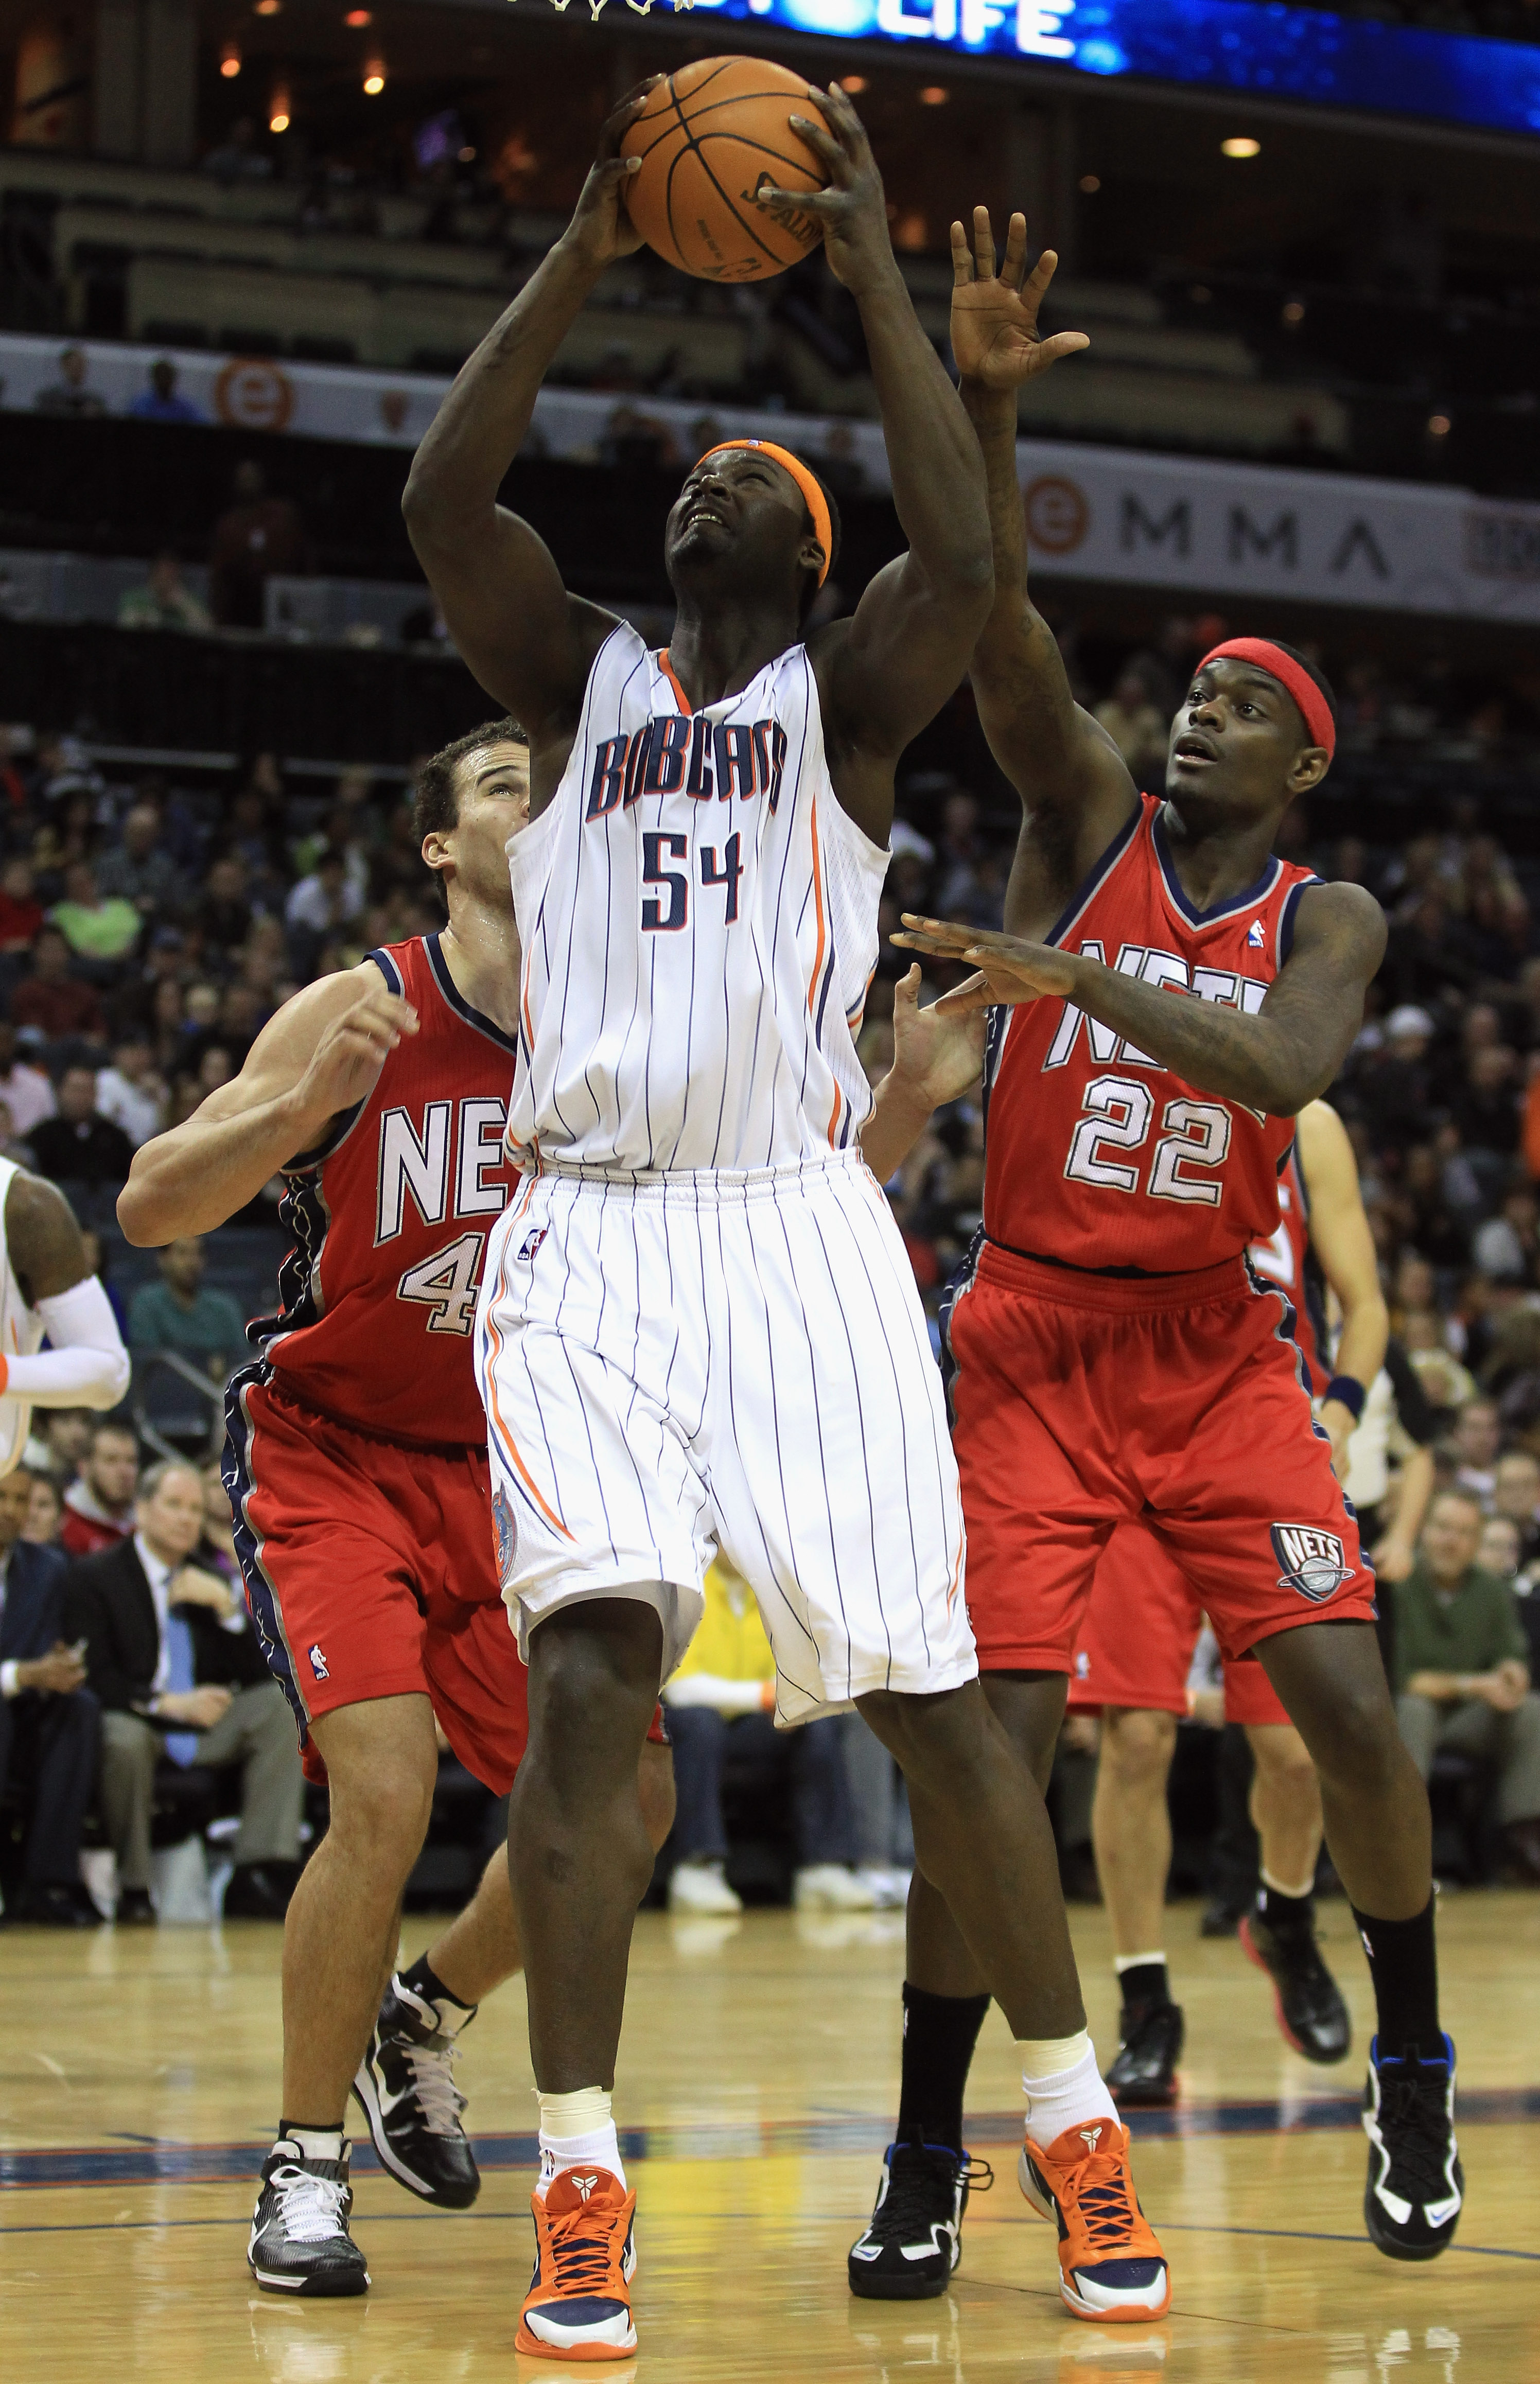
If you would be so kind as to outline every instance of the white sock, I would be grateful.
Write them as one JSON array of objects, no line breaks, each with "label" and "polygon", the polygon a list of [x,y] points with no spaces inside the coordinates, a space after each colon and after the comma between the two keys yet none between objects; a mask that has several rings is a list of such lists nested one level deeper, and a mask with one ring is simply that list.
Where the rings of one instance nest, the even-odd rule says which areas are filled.
[{"label": "white sock", "polygon": [[1090,2036],[1084,2030],[1070,2038],[1021,2042],[1018,2046],[1024,2065],[1023,2084],[1028,2105],[1028,2130],[1032,2139],[1046,2149],[1066,2129],[1089,2121],[1110,2119],[1118,2124],[1116,2107],[1100,2074]]},{"label": "white sock", "polygon": [[343,2132],[341,2127],[334,2129],[310,2129],[288,2127],[279,2139],[297,2145],[304,2159],[341,2162],[343,2152]]},{"label": "white sock", "polygon": [[542,2196],[556,2175],[566,2168],[590,2164],[609,2170],[626,2191],[626,2180],[612,2109],[612,2096],[608,2091],[594,2087],[563,2094],[539,2092],[540,2170],[537,2190]]}]

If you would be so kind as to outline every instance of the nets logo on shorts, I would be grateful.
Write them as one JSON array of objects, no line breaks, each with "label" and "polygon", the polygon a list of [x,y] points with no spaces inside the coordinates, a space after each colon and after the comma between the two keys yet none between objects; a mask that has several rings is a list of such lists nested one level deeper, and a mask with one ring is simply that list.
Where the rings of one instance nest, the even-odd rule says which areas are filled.
[{"label": "nets logo on shorts", "polygon": [[1353,1576],[1353,1569],[1346,1565],[1344,1541],[1332,1533],[1312,1526],[1275,1523],[1270,1528],[1273,1551],[1282,1569],[1277,1586],[1291,1586],[1311,1603],[1323,1603]]},{"label": "nets logo on shorts", "polygon": [[499,1484],[492,1496],[491,1509],[496,1536],[499,1579],[505,1584],[511,1577],[514,1570],[517,1546],[517,1525],[511,1500],[503,1485]]}]

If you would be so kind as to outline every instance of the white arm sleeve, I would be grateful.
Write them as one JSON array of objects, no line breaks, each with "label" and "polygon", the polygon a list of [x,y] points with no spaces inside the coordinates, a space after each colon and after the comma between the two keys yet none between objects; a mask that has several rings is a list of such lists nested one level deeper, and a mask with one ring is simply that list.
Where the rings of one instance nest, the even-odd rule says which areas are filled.
[{"label": "white arm sleeve", "polygon": [[124,1397],[130,1379],[130,1361],[120,1336],[114,1313],[99,1279],[91,1275],[55,1297],[39,1301],[37,1310],[54,1347],[31,1356],[18,1355],[9,1359],[5,1391],[34,1407],[112,1409]]}]

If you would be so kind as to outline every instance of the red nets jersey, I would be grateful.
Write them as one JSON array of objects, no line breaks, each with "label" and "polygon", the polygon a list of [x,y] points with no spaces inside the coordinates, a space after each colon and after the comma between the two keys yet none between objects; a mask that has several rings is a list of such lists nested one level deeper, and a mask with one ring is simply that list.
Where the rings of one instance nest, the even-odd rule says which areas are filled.
[{"label": "red nets jersey", "polygon": [[1289,1156],[1278,1186],[1280,1223],[1270,1237],[1253,1242],[1249,1255],[1256,1273],[1285,1292],[1295,1310],[1294,1336],[1305,1363],[1308,1385],[1317,1397],[1324,1390],[1331,1371],[1326,1360],[1326,1332],[1323,1279],[1309,1239],[1309,1203],[1296,1149]]},{"label": "red nets jersey", "polygon": [[325,1149],[305,1154],[286,1170],[281,1218],[296,1238],[279,1273],[280,1313],[252,1327],[252,1337],[289,1395],[326,1416],[397,1442],[423,1447],[484,1443],[486,1427],[471,1353],[471,1333],[486,1237],[506,1203],[511,1182],[503,1147],[515,1043],[466,1004],[454,987],[437,934],[370,953],[389,987],[416,1008],[420,1030],[391,1051],[371,1098],[338,1123]]},{"label": "red nets jersey", "polygon": [[[993,1013],[989,1046],[985,1234],[1005,1248],[1092,1270],[1133,1267],[1156,1273],[1208,1269],[1274,1233],[1279,1222],[1278,1176],[1293,1138],[1293,1120],[1273,1118],[1198,1091],[1062,999],[1048,998]],[[1161,826],[1162,802],[1145,795],[1046,940],[1149,983],[1255,1013],[1289,952],[1299,892],[1318,880],[1309,871],[1272,858],[1255,887],[1199,913],[1182,890]]]}]

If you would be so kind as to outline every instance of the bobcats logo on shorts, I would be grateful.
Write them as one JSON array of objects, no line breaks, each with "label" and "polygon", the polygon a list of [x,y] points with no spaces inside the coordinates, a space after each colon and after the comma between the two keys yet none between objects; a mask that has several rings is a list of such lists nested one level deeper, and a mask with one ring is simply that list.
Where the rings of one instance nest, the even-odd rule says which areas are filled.
[{"label": "bobcats logo on shorts", "polygon": [[1275,1556],[1282,1569],[1277,1586],[1291,1586],[1311,1603],[1323,1603],[1353,1576],[1353,1569],[1346,1565],[1344,1541],[1332,1533],[1309,1525],[1274,1523],[1270,1530]]},{"label": "bobcats logo on shorts", "polygon": [[513,1573],[517,1547],[517,1525],[511,1501],[505,1490],[500,1484],[492,1496],[491,1508],[497,1545],[497,1557],[500,1581],[506,1583]]}]

